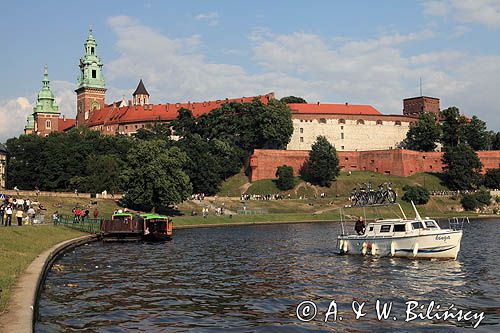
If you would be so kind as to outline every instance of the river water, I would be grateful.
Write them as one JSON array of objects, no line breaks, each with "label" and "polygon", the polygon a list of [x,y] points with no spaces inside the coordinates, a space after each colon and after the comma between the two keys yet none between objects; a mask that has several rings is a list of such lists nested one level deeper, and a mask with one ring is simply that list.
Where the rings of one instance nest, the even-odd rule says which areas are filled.
[{"label": "river water", "polygon": [[[498,243],[500,220],[476,220],[466,226],[458,261],[417,260],[335,255],[336,237],[340,232],[339,223],[307,223],[175,230],[173,240],[165,243],[106,244],[98,242],[79,247],[59,258],[48,275],[39,301],[39,317],[35,327],[36,332],[271,332],[500,332],[500,265]],[[478,317],[467,320],[417,319],[406,322],[407,303],[416,300],[424,309],[417,308],[410,313],[425,313],[431,301],[445,309],[452,307],[450,313],[473,311]],[[315,302],[317,314],[311,321],[301,322],[296,315],[296,308],[302,301]],[[376,301],[393,305],[388,320],[377,320]],[[352,307],[353,301],[365,304],[361,311],[367,314],[356,320]],[[325,315],[331,304],[331,311],[337,308],[336,321],[332,313],[325,324]],[[472,329],[482,312],[484,317],[476,329]],[[298,314],[308,320],[306,309],[301,309]]]}]

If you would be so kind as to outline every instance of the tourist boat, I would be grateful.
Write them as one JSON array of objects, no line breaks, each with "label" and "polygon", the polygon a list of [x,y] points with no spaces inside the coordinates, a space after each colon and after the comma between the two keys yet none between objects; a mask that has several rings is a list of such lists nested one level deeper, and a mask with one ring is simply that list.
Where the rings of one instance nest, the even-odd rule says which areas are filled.
[{"label": "tourist boat", "polygon": [[173,222],[169,217],[156,214],[148,214],[134,215],[128,212],[127,212],[113,214],[111,220],[103,220],[101,226],[101,236],[104,241],[136,241],[140,240],[157,241],[162,241],[171,239]]},{"label": "tourist boat", "polygon": [[451,223],[449,229],[442,229],[435,220],[427,218],[422,219],[414,204],[412,203],[415,213],[415,218],[411,219],[406,218],[402,209],[404,218],[396,219],[385,219],[377,220],[368,224],[363,234],[359,235],[356,234],[350,235],[343,234],[338,236],[337,245],[340,254],[350,254],[397,257],[451,259],[456,260],[459,252],[462,235],[462,228],[464,220],[460,221],[456,219]]},{"label": "tourist boat", "polygon": [[143,238],[147,240],[158,241],[171,239],[173,230],[173,222],[169,217],[156,214],[142,214],[141,217],[143,220]]}]

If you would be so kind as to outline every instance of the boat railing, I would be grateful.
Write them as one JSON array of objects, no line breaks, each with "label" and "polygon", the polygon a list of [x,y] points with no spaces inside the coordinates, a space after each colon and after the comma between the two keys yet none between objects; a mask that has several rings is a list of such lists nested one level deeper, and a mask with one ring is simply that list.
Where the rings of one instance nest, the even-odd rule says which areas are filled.
[{"label": "boat railing", "polygon": [[463,230],[463,226],[465,222],[466,223],[469,224],[470,222],[468,217],[454,217],[448,219],[449,229],[454,230],[454,231]]}]

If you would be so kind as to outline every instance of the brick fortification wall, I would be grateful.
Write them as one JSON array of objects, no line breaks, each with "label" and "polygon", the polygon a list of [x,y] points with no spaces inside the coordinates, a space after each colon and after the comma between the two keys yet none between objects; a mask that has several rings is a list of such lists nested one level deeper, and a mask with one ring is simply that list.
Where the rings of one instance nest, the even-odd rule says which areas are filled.
[{"label": "brick fortification wall", "polygon": [[[419,152],[401,149],[391,149],[393,150],[359,151],[355,152],[351,151],[338,151],[340,166],[342,171],[366,170],[389,175],[402,176],[408,176],[422,172],[440,172],[444,169],[441,160],[443,152]],[[293,167],[296,176],[300,168],[309,155],[309,151],[303,150],[296,151],[282,150],[255,150],[250,159],[250,164],[251,170],[250,181],[254,181],[264,179],[274,179],[277,167],[283,165],[288,165]],[[483,172],[488,169],[496,168],[500,168],[500,151],[479,151],[478,155],[483,165]]]}]

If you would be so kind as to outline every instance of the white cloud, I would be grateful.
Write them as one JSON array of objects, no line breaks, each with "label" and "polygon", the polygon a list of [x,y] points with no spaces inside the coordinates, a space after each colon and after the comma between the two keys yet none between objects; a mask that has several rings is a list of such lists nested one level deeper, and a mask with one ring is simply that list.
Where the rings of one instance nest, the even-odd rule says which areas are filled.
[{"label": "white cloud", "polygon": [[300,32],[288,34],[275,34],[267,28],[258,28],[248,36],[252,44],[253,60],[260,68],[254,73],[249,73],[243,66],[209,62],[199,50],[191,51],[187,49],[188,39],[171,38],[127,17],[109,18],[108,23],[117,36],[116,46],[120,56],[106,65],[108,72],[108,100],[120,100],[122,93],[112,88],[114,82],[120,80],[132,82],[131,91],[141,76],[155,103],[186,101],[199,101],[229,97],[249,96],[275,91],[278,97],[289,95],[302,96],[312,102],[355,103],[372,104],[384,113],[400,114],[402,107],[402,99],[419,94],[419,80],[422,76],[424,94],[442,97],[442,106],[457,105],[468,115],[476,113],[486,120],[490,120],[490,125],[499,129],[500,125],[493,122],[499,95],[487,86],[496,87],[500,86],[500,57],[488,57],[472,55],[454,50],[438,50],[421,54],[404,54],[405,43],[422,41],[436,36],[432,31],[424,30],[403,35],[395,33],[364,40],[332,36],[324,38],[317,35]]},{"label": "white cloud", "polygon": [[490,28],[500,28],[500,0],[452,0],[436,1],[432,1],[427,1],[423,3],[424,8],[424,12],[428,15],[445,17],[449,16],[458,21],[464,23],[470,23],[484,25]]},{"label": "white cloud", "polygon": [[33,106],[30,103],[28,98],[24,97],[18,97],[13,99],[0,101],[0,142],[5,142],[9,138],[17,136],[23,132],[27,117],[32,111]]},{"label": "white cloud", "polygon": [[208,12],[206,13],[201,13],[195,16],[195,19],[199,21],[203,21],[207,23],[210,26],[214,26],[218,25],[219,21],[219,14],[216,12]]},{"label": "white cloud", "polygon": [[[37,92],[30,96],[22,96],[15,98],[0,101],[0,143],[11,137],[18,136],[24,132],[24,128],[27,122],[28,115],[32,114],[36,99]],[[53,80],[50,84],[52,90],[56,98],[56,102],[59,106],[59,112],[69,118],[76,118],[76,95],[74,92],[75,84],[65,81]]]}]

